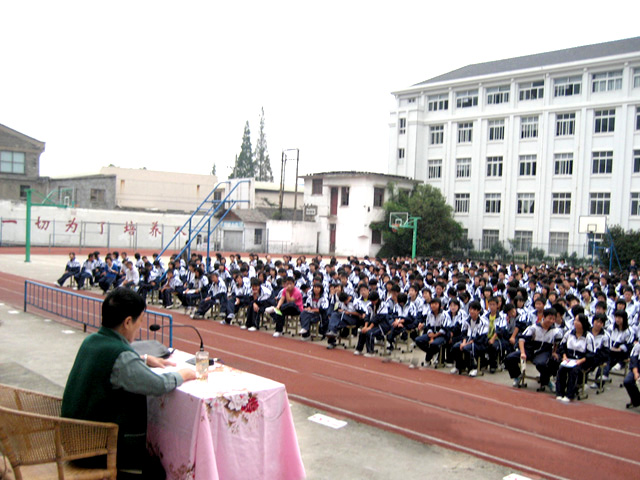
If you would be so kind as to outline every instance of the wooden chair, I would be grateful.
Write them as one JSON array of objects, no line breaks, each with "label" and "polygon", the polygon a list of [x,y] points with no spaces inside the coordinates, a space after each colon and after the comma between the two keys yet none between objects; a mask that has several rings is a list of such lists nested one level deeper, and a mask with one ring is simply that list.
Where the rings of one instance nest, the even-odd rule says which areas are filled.
[{"label": "wooden chair", "polygon": [[[61,399],[36,392],[12,387],[0,384],[0,449],[8,459],[13,469],[16,480],[28,479],[39,480],[59,479],[75,480],[106,479],[117,480],[116,455],[118,426],[115,424],[60,418]],[[106,455],[106,468],[100,469],[81,468],[68,462],[73,460]]]}]

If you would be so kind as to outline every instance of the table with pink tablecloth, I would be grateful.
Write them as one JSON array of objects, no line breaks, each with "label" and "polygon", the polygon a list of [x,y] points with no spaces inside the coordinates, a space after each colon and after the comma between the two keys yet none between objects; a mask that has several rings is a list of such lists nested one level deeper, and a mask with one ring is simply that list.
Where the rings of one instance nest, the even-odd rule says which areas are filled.
[{"label": "table with pink tablecloth", "polygon": [[[167,480],[200,480],[267,479],[298,480],[305,476],[287,394],[283,384],[223,365],[210,369],[208,381],[189,381],[169,394],[159,397],[148,397],[148,443],[152,452],[159,456],[167,473]],[[178,362],[190,357],[182,352],[174,352],[174,359]]]}]

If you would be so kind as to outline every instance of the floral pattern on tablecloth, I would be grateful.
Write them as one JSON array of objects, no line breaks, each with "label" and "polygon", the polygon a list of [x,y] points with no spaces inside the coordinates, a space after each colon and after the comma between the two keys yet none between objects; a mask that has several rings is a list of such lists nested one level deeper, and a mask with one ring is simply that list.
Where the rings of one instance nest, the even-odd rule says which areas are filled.
[{"label": "floral pattern on tablecloth", "polygon": [[256,420],[262,417],[263,413],[261,404],[256,393],[248,392],[235,392],[222,395],[216,397],[205,401],[206,413],[209,422],[211,419],[211,414],[218,411],[224,415],[229,430],[233,433],[239,433],[241,428],[245,427],[252,429],[256,424]]}]

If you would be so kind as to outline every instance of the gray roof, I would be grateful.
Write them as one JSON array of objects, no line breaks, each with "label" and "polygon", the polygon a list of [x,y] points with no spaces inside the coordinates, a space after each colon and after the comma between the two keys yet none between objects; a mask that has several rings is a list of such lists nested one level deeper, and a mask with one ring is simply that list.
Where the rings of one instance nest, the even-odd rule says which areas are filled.
[{"label": "gray roof", "polygon": [[262,212],[256,209],[234,209],[233,213],[239,217],[242,222],[247,223],[265,223],[268,219]]},{"label": "gray roof", "polygon": [[640,52],[640,37],[632,38],[548,52],[483,63],[469,65],[419,83],[413,86],[423,85],[472,77],[481,76],[559,64],[637,52]]},{"label": "gray roof", "polygon": [[[313,173],[305,175],[305,177],[332,176],[379,176],[392,179],[405,180],[410,181],[414,181],[414,180],[408,177],[397,175],[387,174],[375,172],[355,171],[331,171],[329,172],[321,172]],[[420,182],[415,181],[417,183]]]}]

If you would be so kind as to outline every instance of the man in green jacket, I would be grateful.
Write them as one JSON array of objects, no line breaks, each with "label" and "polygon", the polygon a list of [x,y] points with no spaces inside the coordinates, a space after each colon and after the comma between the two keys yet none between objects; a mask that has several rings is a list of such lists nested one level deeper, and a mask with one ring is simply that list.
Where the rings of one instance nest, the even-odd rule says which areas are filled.
[{"label": "man in green jacket", "polygon": [[[62,417],[113,423],[119,424],[117,454],[118,478],[158,479],[159,473],[149,473],[150,465],[157,464],[150,461],[146,446],[147,412],[146,395],[160,396],[173,390],[185,381],[195,379],[195,372],[191,367],[158,375],[148,367],[163,367],[175,364],[170,361],[146,355],[142,357],[135,352],[130,344],[137,336],[142,323],[142,314],[146,307],[144,299],[137,293],[125,288],[115,288],[105,299],[102,306],[102,326],[99,331],[86,337],[79,350],[65,388],[62,405]],[[104,457],[85,461],[83,465],[99,466],[104,465]]]}]

